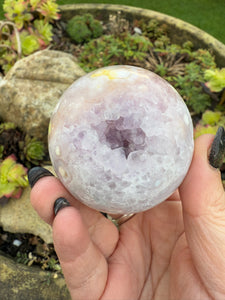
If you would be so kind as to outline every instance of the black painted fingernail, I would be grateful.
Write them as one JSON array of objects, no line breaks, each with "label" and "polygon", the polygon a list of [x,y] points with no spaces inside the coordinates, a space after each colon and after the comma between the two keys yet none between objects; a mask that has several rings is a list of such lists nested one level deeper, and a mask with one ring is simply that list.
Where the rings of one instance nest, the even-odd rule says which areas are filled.
[{"label": "black painted fingernail", "polygon": [[214,139],[212,143],[210,152],[209,157],[209,164],[215,168],[219,168],[222,166],[225,155],[225,132],[223,127],[221,125],[218,129]]},{"label": "black painted fingernail", "polygon": [[33,167],[33,168],[29,170],[28,175],[28,180],[31,188],[33,188],[33,187],[37,181],[43,177],[50,176],[54,176],[50,171],[42,167]]},{"label": "black painted fingernail", "polygon": [[54,204],[54,209],[55,217],[59,211],[63,208],[71,206],[70,204],[65,198],[61,197],[57,199]]}]

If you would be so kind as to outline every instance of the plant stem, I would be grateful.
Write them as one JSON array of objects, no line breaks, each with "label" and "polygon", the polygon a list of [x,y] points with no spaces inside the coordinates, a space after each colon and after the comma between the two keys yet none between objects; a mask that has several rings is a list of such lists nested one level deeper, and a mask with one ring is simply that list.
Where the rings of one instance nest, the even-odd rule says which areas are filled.
[{"label": "plant stem", "polygon": [[1,33],[3,28],[6,26],[12,26],[15,33],[17,44],[17,49],[18,57],[21,58],[22,54],[22,50],[21,43],[20,39],[19,32],[14,23],[9,21],[0,21],[0,36],[1,38]]},{"label": "plant stem", "polygon": [[224,89],[222,94],[221,99],[219,103],[219,105],[220,105],[224,104],[225,100],[225,89]]}]

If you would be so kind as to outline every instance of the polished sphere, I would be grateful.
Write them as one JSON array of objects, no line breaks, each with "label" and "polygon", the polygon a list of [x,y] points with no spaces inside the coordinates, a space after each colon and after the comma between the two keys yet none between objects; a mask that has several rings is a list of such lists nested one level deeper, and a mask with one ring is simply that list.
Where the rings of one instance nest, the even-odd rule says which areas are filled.
[{"label": "polished sphere", "polygon": [[51,160],[57,175],[66,188],[79,200],[88,206],[97,210],[113,214],[123,214],[134,213],[146,210],[162,202],[174,192],[183,180],[189,168],[193,153],[193,125],[188,109],[177,91],[167,82],[157,75],[144,69],[130,66],[113,66],[96,70],[82,77],[76,81],[65,91],[53,113],[49,128],[49,149]]}]

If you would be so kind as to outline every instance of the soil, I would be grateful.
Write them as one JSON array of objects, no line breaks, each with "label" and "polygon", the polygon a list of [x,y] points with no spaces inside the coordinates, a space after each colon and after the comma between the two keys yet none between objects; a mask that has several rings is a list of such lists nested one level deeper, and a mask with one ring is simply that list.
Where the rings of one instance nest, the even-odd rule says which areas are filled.
[{"label": "soil", "polygon": [[29,266],[34,265],[39,265],[42,269],[52,271],[61,271],[56,253],[55,252],[53,244],[47,244],[39,237],[29,234],[16,233],[16,234],[4,231],[2,227],[0,227],[0,253],[12,258],[17,262],[25,264]]}]

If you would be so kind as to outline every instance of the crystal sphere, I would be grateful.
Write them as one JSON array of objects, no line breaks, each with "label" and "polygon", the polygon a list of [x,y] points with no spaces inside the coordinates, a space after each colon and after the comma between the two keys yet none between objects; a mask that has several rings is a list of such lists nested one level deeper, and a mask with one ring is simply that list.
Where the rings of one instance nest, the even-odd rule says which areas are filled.
[{"label": "crystal sphere", "polygon": [[86,205],[97,210],[113,214],[122,214],[135,213],[146,210],[158,204],[166,199],[176,190],[183,180],[189,168],[192,158],[194,145],[193,140],[193,125],[188,109],[178,92],[166,81],[157,75],[147,70],[131,66],[112,66],[96,70],[78,79],[63,94],[53,113],[49,127],[49,151],[52,163],[56,173],[62,183],[75,197]]}]

